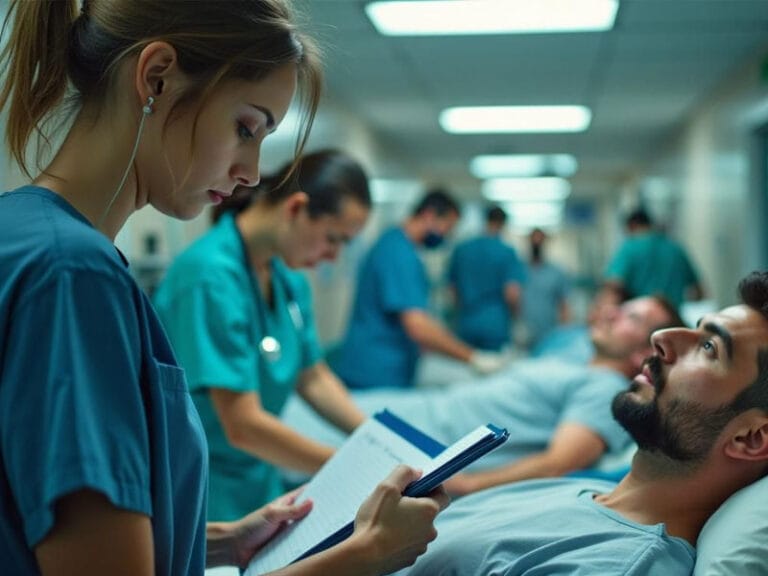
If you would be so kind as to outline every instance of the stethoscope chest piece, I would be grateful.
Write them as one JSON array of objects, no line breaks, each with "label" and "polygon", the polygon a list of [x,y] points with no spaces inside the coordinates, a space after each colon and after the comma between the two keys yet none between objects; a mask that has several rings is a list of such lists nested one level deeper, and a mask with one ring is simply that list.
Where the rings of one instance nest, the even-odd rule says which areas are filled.
[{"label": "stethoscope chest piece", "polygon": [[259,350],[261,354],[267,361],[272,362],[279,360],[281,353],[281,346],[278,340],[271,336],[267,335],[261,339],[259,346]]}]

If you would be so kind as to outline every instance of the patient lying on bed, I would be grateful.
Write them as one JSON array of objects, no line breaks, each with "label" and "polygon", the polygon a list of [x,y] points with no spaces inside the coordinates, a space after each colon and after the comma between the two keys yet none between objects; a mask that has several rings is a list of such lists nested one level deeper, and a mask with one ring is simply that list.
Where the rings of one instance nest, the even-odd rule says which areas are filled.
[{"label": "patient lying on bed", "polygon": [[[386,407],[444,443],[451,443],[481,424],[490,422],[508,429],[511,437],[505,444],[477,462],[471,473],[456,476],[445,485],[453,494],[464,494],[505,483],[529,478],[558,476],[593,465],[604,453],[619,454],[631,443],[629,437],[610,415],[610,403],[616,393],[626,388],[627,377],[636,373],[644,357],[650,353],[649,335],[654,329],[679,324],[679,317],[660,299],[645,297],[626,302],[592,329],[596,352],[589,365],[558,362],[552,359],[518,361],[508,370],[479,383],[437,390],[381,391],[354,394],[359,407],[371,413]],[[293,404],[284,416],[291,425],[322,442],[339,444],[344,438]]]},{"label": "patient lying on bed", "polygon": [[[709,527],[708,518],[735,492],[747,486],[763,491],[753,503],[765,512],[768,463],[768,274],[751,275],[741,292],[746,305],[734,306],[704,317],[696,329],[673,329],[653,333],[654,352],[627,390],[618,394],[612,404],[612,413],[638,444],[629,474],[617,485],[584,479],[563,479],[530,481],[484,491],[457,501],[437,521],[439,537],[407,573],[411,576],[435,576],[443,574],[651,575],[670,576],[690,574],[694,567],[696,542]],[[766,563],[756,569],[753,561],[724,572],[710,566],[712,573],[750,574],[765,573]],[[768,523],[764,515],[758,521],[764,532]]]},{"label": "patient lying on bed", "polygon": [[698,541],[702,551],[695,567],[695,575],[725,574],[754,575],[767,573],[763,547],[754,537],[768,534],[768,312],[768,274],[753,274],[739,286],[745,304],[705,316],[695,330],[677,329],[658,332],[651,337],[655,352],[626,391],[616,396],[611,411],[639,445],[630,472],[618,486],[582,479],[532,481],[481,492],[455,502],[438,522],[439,538],[408,573],[415,576],[449,574],[530,574],[671,575],[690,574],[695,560],[693,544]]}]

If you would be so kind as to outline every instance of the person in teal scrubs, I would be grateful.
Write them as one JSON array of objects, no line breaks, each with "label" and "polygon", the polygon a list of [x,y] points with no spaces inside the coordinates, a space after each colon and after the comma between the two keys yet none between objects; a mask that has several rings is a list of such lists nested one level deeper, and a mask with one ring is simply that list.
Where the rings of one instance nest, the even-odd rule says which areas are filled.
[{"label": "person in teal scrubs", "polygon": [[[282,121],[299,83],[307,92],[306,114],[314,115],[319,97],[321,72],[311,41],[297,30],[288,6],[276,0],[194,2],[87,0],[79,11],[74,2],[12,0],[9,4],[7,45],[0,58],[0,106],[10,153],[33,182],[0,196],[0,572],[14,576],[124,574],[135,576],[202,576],[206,567],[228,564],[242,567],[286,522],[307,515],[312,503],[295,505],[289,495],[233,522],[206,523],[207,447],[201,423],[189,395],[186,380],[150,302],[133,279],[126,259],[112,243],[131,214],[148,203],[171,217],[193,218],[207,205],[229,195],[237,182],[257,182],[260,141]],[[282,575],[383,574],[411,563],[434,537],[433,516],[445,504],[444,493],[425,499],[400,498],[400,492],[418,474],[401,468],[360,508],[353,535],[338,546],[281,570]],[[62,143],[48,163],[42,157],[26,162],[32,133],[37,132]],[[70,130],[52,134],[45,120],[58,113],[65,93],[76,104]],[[39,162],[45,168],[34,178],[29,168]]]},{"label": "person in teal scrubs", "polygon": [[634,297],[659,293],[663,295],[678,308],[685,299],[698,300],[703,297],[703,288],[698,275],[684,248],[655,228],[647,212],[642,209],[637,209],[626,218],[626,225],[629,236],[616,252],[607,266],[604,273],[606,289],[613,290],[625,297]]},{"label": "person in teal scrubs", "polygon": [[[304,156],[296,167],[288,165],[256,189],[239,188],[234,197],[217,207],[217,224],[176,258],[154,296],[155,306],[184,369],[208,438],[210,458],[209,516],[227,520],[234,519],[276,497],[284,491],[278,466],[313,474],[334,453],[330,447],[320,445],[281,423],[278,416],[294,388],[316,411],[348,433],[366,418],[351,401],[344,386],[323,361],[316,333],[309,286],[305,277],[295,269],[310,268],[324,260],[334,260],[342,246],[356,235],[366,222],[371,203],[366,175],[358,163],[342,152],[327,150]],[[296,177],[286,177],[293,168]]]},{"label": "person in teal scrubs", "polygon": [[456,305],[456,331],[459,337],[471,345],[484,350],[498,351],[511,345],[512,321],[519,311],[521,287],[526,277],[525,267],[514,248],[503,241],[501,235],[508,217],[502,208],[494,206],[487,209],[485,232],[477,237],[469,239],[455,247],[448,265],[448,282],[453,292]]}]

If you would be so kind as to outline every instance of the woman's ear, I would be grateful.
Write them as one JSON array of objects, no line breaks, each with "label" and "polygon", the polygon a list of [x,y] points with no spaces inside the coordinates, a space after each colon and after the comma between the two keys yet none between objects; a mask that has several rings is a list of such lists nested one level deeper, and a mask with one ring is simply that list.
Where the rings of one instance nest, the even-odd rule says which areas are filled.
[{"label": "woman's ear", "polygon": [[287,214],[291,220],[292,219],[296,218],[300,213],[308,207],[309,201],[309,196],[304,192],[298,191],[291,194],[285,199],[284,204]]},{"label": "woman's ear", "polygon": [[[755,461],[762,460],[768,462],[768,417],[764,414],[757,415],[749,411],[745,416],[744,422],[738,425],[725,447],[726,454],[735,459]],[[753,412],[759,412],[756,408]]]},{"label": "woman's ear", "polygon": [[135,74],[135,88],[143,106],[147,104],[149,97],[153,97],[153,105],[157,107],[163,96],[181,89],[185,78],[178,66],[177,52],[173,46],[163,41],[154,41],[145,46],[138,55]]}]

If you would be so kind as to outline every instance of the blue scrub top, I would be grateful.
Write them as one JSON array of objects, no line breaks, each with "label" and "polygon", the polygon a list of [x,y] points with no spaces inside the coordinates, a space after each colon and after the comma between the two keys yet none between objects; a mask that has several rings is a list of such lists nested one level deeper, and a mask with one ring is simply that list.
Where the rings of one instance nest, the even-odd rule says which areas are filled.
[{"label": "blue scrub top", "polygon": [[19,576],[40,574],[33,551],[55,524],[55,503],[73,490],[92,489],[104,494],[114,506],[152,517],[155,573],[162,576],[202,574],[205,567],[205,518],[207,471],[205,437],[180,368],[148,300],[130,276],[126,263],[113,245],[64,199],[44,188],[28,186],[0,196],[0,392],[0,566],[4,574]]},{"label": "blue scrub top", "polygon": [[347,333],[334,369],[350,388],[408,387],[412,386],[419,354],[419,346],[409,338],[400,322],[400,314],[408,310],[418,309],[427,310],[429,290],[428,277],[414,245],[401,228],[397,227],[385,231],[366,256],[359,273],[356,297]]},{"label": "blue scrub top", "polygon": [[472,346],[488,350],[497,350],[510,343],[512,324],[511,312],[504,296],[505,287],[512,282],[522,285],[525,279],[525,267],[518,257],[516,251],[496,236],[482,236],[462,242],[454,249],[448,267],[448,281],[454,288],[457,298],[456,321],[456,331],[460,338]]},{"label": "blue scrub top", "polygon": [[522,314],[527,330],[528,346],[533,348],[554,329],[559,326],[561,305],[566,301],[570,287],[570,281],[567,274],[557,265],[547,262],[529,263],[527,270],[527,278],[524,286],[522,302]]},{"label": "blue scrub top", "polygon": [[[211,464],[210,476],[209,517],[221,520],[234,520],[280,495],[284,491],[279,473],[274,467],[230,445],[208,394],[210,388],[226,389],[234,392],[258,394],[263,408],[277,416],[294,388],[301,371],[316,364],[321,357],[312,310],[310,288],[304,275],[288,269],[279,258],[271,260],[274,307],[269,307],[262,298],[245,255],[243,245],[233,217],[227,214],[209,231],[178,256],[169,269],[154,298],[158,313],[185,371],[208,438]],[[281,343],[280,359],[268,361],[259,352],[259,344],[265,335],[271,335]],[[297,306],[300,313],[290,313]]]},{"label": "blue scrub top", "polygon": [[661,293],[677,308],[684,302],[686,288],[698,283],[698,275],[683,248],[660,232],[650,231],[627,238],[607,266],[604,275],[606,279],[617,279],[621,281],[630,298]]}]

